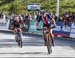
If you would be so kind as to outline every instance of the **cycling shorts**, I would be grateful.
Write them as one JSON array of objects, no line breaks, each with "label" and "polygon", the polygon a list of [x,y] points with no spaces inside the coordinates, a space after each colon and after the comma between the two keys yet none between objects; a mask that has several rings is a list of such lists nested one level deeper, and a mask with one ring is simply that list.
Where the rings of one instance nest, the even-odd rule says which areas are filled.
[{"label": "cycling shorts", "polygon": [[20,28],[20,24],[16,24],[18,25],[14,24],[14,28]]}]

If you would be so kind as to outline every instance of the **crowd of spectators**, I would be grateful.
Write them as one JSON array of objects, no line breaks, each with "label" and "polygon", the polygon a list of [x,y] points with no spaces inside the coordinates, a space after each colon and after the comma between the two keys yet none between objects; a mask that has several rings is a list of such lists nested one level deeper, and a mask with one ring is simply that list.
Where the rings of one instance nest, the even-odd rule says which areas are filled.
[{"label": "crowd of spectators", "polygon": [[[66,12],[64,13],[59,17],[56,16],[56,13],[50,13],[51,16],[54,16],[55,21],[57,22],[58,21],[62,21],[65,26],[70,22],[71,23],[75,23],[75,12]],[[36,20],[41,19],[40,12],[34,12],[33,14],[27,13],[20,15],[19,15],[25,24],[28,25],[30,22],[30,20]],[[14,19],[14,17],[17,15],[13,13],[11,15],[7,16],[5,15],[6,20],[7,19],[10,19],[10,25],[11,23]],[[0,15],[0,19],[2,19],[4,15],[5,14],[1,12]]]},{"label": "crowd of spectators", "polygon": [[65,26],[69,24],[68,23],[72,24],[73,22],[75,25],[75,12],[66,12],[62,14],[60,18],[60,22],[61,20]]}]

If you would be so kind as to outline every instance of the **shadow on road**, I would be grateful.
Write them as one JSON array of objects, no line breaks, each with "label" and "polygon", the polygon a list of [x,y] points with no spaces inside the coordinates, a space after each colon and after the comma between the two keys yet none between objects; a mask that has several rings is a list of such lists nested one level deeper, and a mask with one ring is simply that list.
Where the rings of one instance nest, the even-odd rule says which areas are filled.
[{"label": "shadow on road", "polygon": [[16,52],[18,53],[13,52],[15,53],[12,52],[10,53],[0,53],[0,55],[3,54],[3,55],[6,54],[11,54],[18,55],[22,55],[26,54],[24,55],[29,54],[35,54],[33,55],[40,54],[47,55],[49,53],[43,52],[26,52],[22,53]]},{"label": "shadow on road", "polygon": [[[0,48],[13,47],[18,46],[17,42],[16,42],[14,38],[14,40],[12,39],[1,39],[0,42]],[[34,41],[28,40],[29,41],[25,40],[27,41],[24,40],[23,42],[23,46],[43,46],[43,42],[40,42],[40,40],[35,41],[33,40]]]}]

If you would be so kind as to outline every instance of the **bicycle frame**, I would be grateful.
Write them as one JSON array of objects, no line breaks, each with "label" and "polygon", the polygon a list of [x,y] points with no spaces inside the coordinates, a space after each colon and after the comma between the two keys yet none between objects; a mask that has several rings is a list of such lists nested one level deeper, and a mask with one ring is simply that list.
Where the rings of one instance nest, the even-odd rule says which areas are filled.
[{"label": "bicycle frame", "polygon": [[48,27],[44,27],[43,30],[43,36],[46,38],[43,40],[46,40],[46,44],[47,48],[49,54],[52,53],[52,41],[50,32],[50,28]]},{"label": "bicycle frame", "polygon": [[[51,40],[52,36],[51,38],[50,29],[49,27],[44,27],[43,30],[43,35],[46,40],[50,42],[50,45],[52,41]],[[48,39],[49,37],[49,41]],[[47,29],[44,29],[45,28]]]},{"label": "bicycle frame", "polygon": [[21,31],[20,29],[16,29],[15,32],[16,30],[16,42],[18,42],[18,46],[22,47],[22,42]]},{"label": "bicycle frame", "polygon": [[17,32],[16,35],[18,38],[18,40],[22,40],[20,39],[21,35],[20,32]]}]

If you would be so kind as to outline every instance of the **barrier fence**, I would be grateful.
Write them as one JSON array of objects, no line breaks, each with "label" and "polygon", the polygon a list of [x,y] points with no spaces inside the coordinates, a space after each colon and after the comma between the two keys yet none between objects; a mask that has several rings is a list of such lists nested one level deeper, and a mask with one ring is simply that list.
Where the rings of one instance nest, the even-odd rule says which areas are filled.
[{"label": "barrier fence", "polygon": [[[62,21],[59,21],[55,23],[57,24],[56,28],[53,29],[53,32],[55,36],[62,37],[68,37],[75,38],[75,24],[73,23],[68,22],[67,26],[66,27],[64,26]],[[22,30],[26,30],[23,32],[35,33],[33,34],[38,34],[42,35],[42,31],[40,30],[36,30],[36,22],[38,21],[34,20],[30,20],[29,23],[27,23],[25,28]],[[9,30],[9,28],[10,20],[8,20],[4,22],[2,21],[0,21],[0,30]],[[39,26],[40,29],[44,28],[43,27],[43,23],[44,22],[40,21]]]},{"label": "barrier fence", "polygon": [[[56,28],[53,29],[53,32],[55,36],[62,37],[70,37],[75,38],[74,34],[75,36],[75,25],[72,23],[68,22],[68,23],[66,27],[64,26],[62,21],[59,21],[55,23],[57,24]],[[36,20],[31,20],[30,23],[29,31],[27,31],[33,33],[38,34],[42,34],[42,31],[40,31],[36,30]],[[44,22],[40,21],[39,26],[40,29],[42,29],[43,25],[43,23]]]}]

